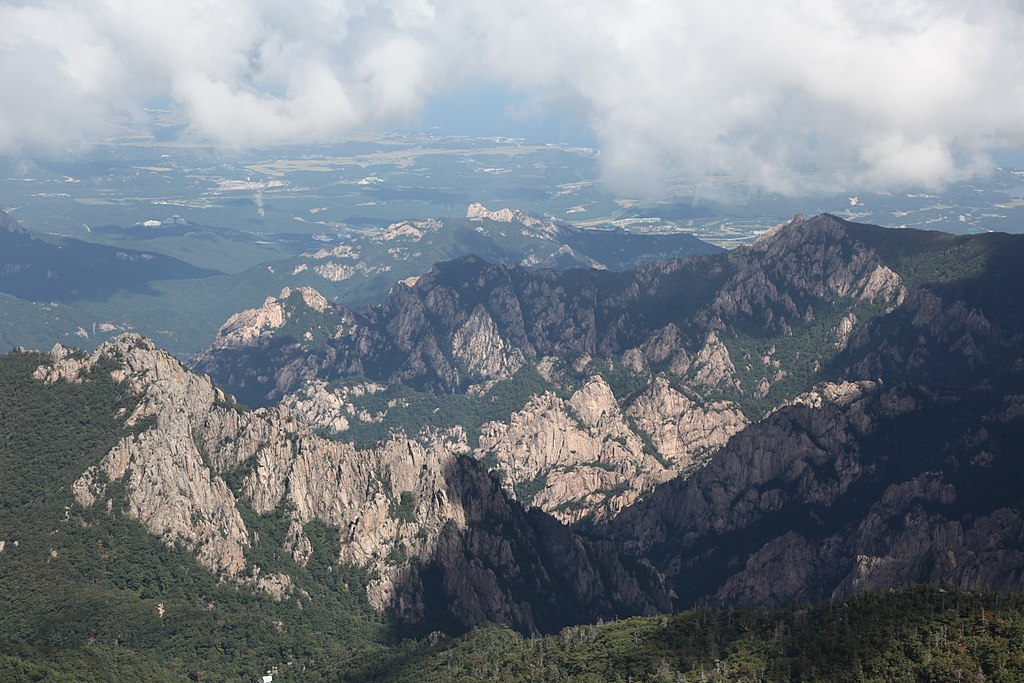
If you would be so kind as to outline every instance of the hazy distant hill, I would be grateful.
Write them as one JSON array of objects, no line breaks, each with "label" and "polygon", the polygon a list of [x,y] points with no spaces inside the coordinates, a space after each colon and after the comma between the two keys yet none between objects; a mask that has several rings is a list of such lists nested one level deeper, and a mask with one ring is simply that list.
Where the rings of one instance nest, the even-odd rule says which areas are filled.
[{"label": "hazy distant hill", "polygon": [[[176,216],[156,225],[139,225],[131,228],[97,227],[96,235],[103,245],[68,239],[53,244],[22,230],[0,229],[0,344],[49,347],[54,341],[90,346],[125,330],[144,332],[181,357],[192,354],[211,343],[218,325],[233,312],[257,305],[286,287],[314,286],[330,299],[362,304],[380,299],[398,281],[421,274],[436,262],[474,253],[492,261],[536,267],[589,267],[621,269],[668,257],[717,252],[718,248],[683,233],[655,234],[620,230],[578,229],[507,209],[490,213],[481,206],[473,218],[403,221],[384,227],[346,228],[317,236],[275,235],[273,245],[262,244],[267,236],[189,224]],[[242,267],[281,250],[299,252],[294,256]]]},{"label": "hazy distant hill", "polygon": [[180,260],[157,253],[118,249],[73,239],[65,239],[57,243],[48,242],[28,232],[4,212],[0,211],[0,291],[30,301],[71,303],[81,299],[102,299],[119,290],[151,293],[150,283],[158,280],[195,279],[211,276],[215,271],[198,268]]}]

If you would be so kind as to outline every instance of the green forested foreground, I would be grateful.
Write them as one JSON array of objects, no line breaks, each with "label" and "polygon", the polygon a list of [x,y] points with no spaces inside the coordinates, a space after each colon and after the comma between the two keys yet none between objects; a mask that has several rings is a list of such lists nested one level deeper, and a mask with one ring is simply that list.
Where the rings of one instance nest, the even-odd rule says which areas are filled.
[{"label": "green forested foreground", "polygon": [[[115,416],[131,402],[107,372],[97,371],[85,382],[47,385],[30,375],[47,358],[41,354],[16,352],[0,356],[0,587],[0,681],[113,681],[252,680],[272,666],[295,668],[337,662],[359,648],[392,639],[387,623],[368,606],[361,573],[335,563],[336,551],[326,552],[326,533],[307,567],[283,566],[306,595],[278,603],[262,592],[221,582],[183,549],[167,548],[123,513],[123,487],[110,483],[111,511],[101,504],[87,509],[76,504],[70,486],[87,467],[98,462],[127,432]],[[285,561],[273,547],[275,517],[260,520],[271,541],[253,546],[251,560],[268,565]]]},{"label": "green forested foreground", "polygon": [[546,638],[524,638],[501,626],[487,626],[462,637],[433,645],[418,643],[394,650],[388,658],[339,673],[340,680],[427,683],[433,681],[578,681],[582,682],[635,681],[745,681],[814,682],[823,681],[1018,682],[1024,680],[1024,599],[927,585],[894,592],[864,595],[817,605],[772,611],[694,609],[672,616],[632,619],[601,625],[571,627]]}]

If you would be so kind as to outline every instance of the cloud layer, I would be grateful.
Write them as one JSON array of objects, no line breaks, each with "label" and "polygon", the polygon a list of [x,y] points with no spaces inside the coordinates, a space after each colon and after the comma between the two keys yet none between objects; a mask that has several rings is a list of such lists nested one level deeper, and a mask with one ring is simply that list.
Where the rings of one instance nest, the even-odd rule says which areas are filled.
[{"label": "cloud layer", "polygon": [[0,153],[73,147],[110,131],[115,121],[142,120],[143,107],[166,102],[186,115],[189,135],[229,147],[338,140],[351,130],[409,125],[431,97],[498,85],[523,95],[523,110],[570,105],[582,113],[600,143],[606,180],[621,191],[650,194],[681,181],[698,188],[729,179],[768,191],[803,191],[815,187],[933,187],[988,169],[990,150],[1024,148],[1024,6],[1015,0],[854,0],[725,0],[713,4],[667,0],[473,0],[270,1],[266,0],[52,0],[0,2],[0,73],[4,104],[0,111]]}]

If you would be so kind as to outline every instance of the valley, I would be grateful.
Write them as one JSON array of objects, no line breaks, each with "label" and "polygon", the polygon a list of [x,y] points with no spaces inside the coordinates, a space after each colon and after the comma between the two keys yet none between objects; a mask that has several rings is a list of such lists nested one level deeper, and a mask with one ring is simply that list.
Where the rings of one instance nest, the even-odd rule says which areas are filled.
[{"label": "valley", "polygon": [[758,3],[563,2],[97,2],[0,0],[0,594],[0,681],[16,683],[535,683],[1016,683],[1024,679],[1024,280],[1024,4],[1011,2]]},{"label": "valley", "polygon": [[[213,618],[227,648],[206,662],[213,680],[274,665],[283,681],[303,671],[306,680],[397,680],[457,658],[464,676],[478,675],[478,652],[546,652],[552,638],[608,643],[623,632],[661,652],[690,652],[664,670],[685,677],[717,671],[826,671],[826,665],[806,653],[783,662],[763,649],[771,623],[803,624],[788,605],[813,603],[826,624],[838,599],[888,619],[910,600],[942,600],[917,584],[946,585],[995,610],[1000,595],[1021,592],[1024,532],[1017,491],[1024,385],[1020,283],[1021,237],[886,229],[822,215],[780,224],[746,247],[627,267],[556,270],[461,256],[396,283],[376,304],[337,304],[311,285],[285,288],[256,307],[231,315],[192,369],[138,333],[122,334],[89,352],[58,345],[48,353],[18,351],[4,356],[4,510],[0,581],[24,608],[2,613],[9,644],[26,653],[0,663],[18,667],[40,645],[109,663],[122,646],[124,670],[201,676],[201,635]],[[66,631],[57,606],[17,586],[27,572],[60,586],[94,616]],[[409,222],[392,225],[384,242],[421,249],[446,225]],[[524,216],[491,215],[463,219],[476,236],[514,224],[524,233],[549,228]],[[229,626],[259,632],[259,663],[239,659]],[[727,654],[680,643],[678,628],[719,633]],[[365,261],[328,249],[298,257],[305,263]],[[371,661],[384,652],[407,658],[408,668],[375,669]],[[167,627],[175,631],[172,662],[153,649]],[[863,651],[849,660],[881,677],[888,669]],[[973,663],[933,650],[927,661],[957,668]],[[635,663],[609,663],[655,675],[659,654]],[[933,623],[923,614],[899,639],[932,632]],[[116,613],[130,614],[135,632],[109,631]],[[730,630],[736,618],[759,630],[754,642]],[[1009,649],[1009,631],[996,629],[990,647]],[[554,657],[552,674],[576,665]],[[586,625],[634,616],[614,627]],[[1009,672],[1012,656],[989,670]],[[81,588],[83,575],[103,590]],[[921,672],[925,662],[897,664]]]}]

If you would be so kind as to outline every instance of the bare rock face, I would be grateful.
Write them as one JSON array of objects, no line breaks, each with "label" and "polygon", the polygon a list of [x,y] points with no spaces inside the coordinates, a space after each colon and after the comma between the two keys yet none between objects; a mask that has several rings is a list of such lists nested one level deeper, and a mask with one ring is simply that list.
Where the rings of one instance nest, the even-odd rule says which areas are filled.
[{"label": "bare rock face", "polygon": [[961,586],[1020,591],[1024,585],[1019,569],[1024,559],[1024,526],[1016,483],[1024,470],[1017,448],[1024,426],[1020,414],[1006,408],[1014,399],[977,389],[961,395],[907,387],[886,388],[865,382],[824,385],[734,436],[705,467],[686,480],[674,479],[606,523],[610,533],[639,557],[653,557],[670,578],[683,604],[705,601],[724,604],[778,605],[925,582],[947,581]]},{"label": "bare rock face", "polygon": [[674,470],[684,471],[701,462],[727,443],[729,439],[747,425],[748,421],[737,405],[727,401],[706,402],[692,392],[689,396],[672,388],[667,378],[657,376],[646,391],[641,394],[629,408],[628,413],[635,421],[638,427],[650,436],[654,446],[662,457],[670,462]]},{"label": "bare rock face", "polygon": [[313,272],[326,280],[333,282],[341,282],[352,278],[357,275],[368,276],[383,272],[387,272],[388,266],[375,267],[377,268],[369,267],[362,263],[350,264],[331,261],[327,261],[313,266]]},{"label": "bare rock face", "polygon": [[[372,578],[366,590],[370,603],[411,622],[423,619],[428,601],[436,598],[464,627],[495,620],[528,632],[558,628],[569,622],[562,618],[594,619],[619,613],[650,613],[667,607],[667,597],[653,572],[637,573],[622,566],[612,545],[584,540],[547,517],[532,517],[510,500],[482,468],[452,451],[441,433],[433,444],[398,438],[368,450],[319,437],[301,416],[285,406],[242,412],[207,378],[189,373],[177,361],[137,335],[123,335],[87,356],[57,346],[35,375],[43,381],[79,381],[91,368],[104,367],[138,400],[133,412],[122,417],[137,433],[124,437],[98,464],[87,469],[72,487],[80,506],[109,505],[112,482],[123,483],[127,513],[164,542],[189,549],[205,567],[230,580],[268,592],[276,601],[300,595],[290,575],[266,572],[248,559],[246,549],[260,541],[244,522],[238,506],[244,504],[260,515],[285,513],[290,520],[283,548],[301,566],[314,551],[303,527],[314,519],[338,529],[337,560],[365,567]],[[549,542],[573,546],[580,564],[566,564],[540,556]],[[442,595],[425,596],[423,573],[440,572],[452,578]],[[566,614],[555,616],[535,611],[537,591],[564,605]],[[525,570],[520,563],[528,562],[538,578],[528,589],[511,580]],[[577,585],[573,595],[557,595],[556,585]],[[502,533],[483,531],[494,526],[492,519],[503,519]],[[503,543],[517,552],[494,552]]]},{"label": "bare rock face", "polygon": [[[873,270],[855,283],[850,294],[857,299],[872,302],[879,300],[897,306],[903,303],[907,293],[898,274],[886,266],[878,264]],[[841,296],[845,292],[840,291]]]},{"label": "bare rock face", "polygon": [[[587,518],[604,518],[629,505],[657,484],[679,474],[689,475],[748,423],[738,405],[724,400],[707,401],[690,388],[675,390],[664,376],[651,376],[647,389],[636,396],[625,411],[602,376],[594,374],[566,400],[551,392],[533,396],[522,409],[513,413],[507,422],[489,422],[481,427],[479,446],[469,447],[464,428],[449,434],[425,427],[407,435],[426,445],[443,443],[445,449],[457,453],[470,452],[500,478],[507,493],[525,505],[540,508],[567,524]],[[316,379],[285,398],[282,404],[301,414],[313,427],[342,435],[354,424],[392,420],[408,405],[406,399],[392,399],[376,414],[358,407],[357,397],[387,389],[376,382],[330,386]],[[638,371],[646,371],[646,358],[636,349],[626,355]],[[556,373],[550,362],[542,365],[553,378]]]},{"label": "bare rock face", "polygon": [[[569,524],[587,517],[608,518],[661,483],[700,464],[748,423],[739,408],[725,400],[705,404],[673,390],[665,378],[657,377],[624,414],[606,381],[599,376],[593,376],[565,402],[551,392],[534,398],[523,410],[514,414],[508,424],[490,423],[484,426],[476,456],[498,473],[506,489],[524,504],[538,507]],[[640,433],[650,434],[654,451],[645,446]]]},{"label": "bare rock face", "polygon": [[261,307],[247,310],[233,315],[221,326],[213,343],[214,349],[227,349],[246,346],[282,327],[288,318],[288,314],[285,302],[295,293],[299,294],[304,305],[318,313],[323,313],[330,305],[326,298],[311,287],[302,287],[295,290],[285,287],[277,297],[268,297]]},{"label": "bare rock face", "polygon": [[736,376],[736,371],[727,347],[721,341],[715,332],[711,330],[708,334],[704,344],[692,360],[684,351],[676,355],[670,367],[673,374],[684,377],[695,386],[706,389],[726,389],[736,391],[742,391],[741,383]]},{"label": "bare rock face", "polygon": [[917,381],[946,382],[965,371],[978,372],[987,366],[1003,367],[1003,372],[1017,373],[1021,369],[1014,364],[1019,355],[1016,350],[1020,332],[1014,327],[1001,329],[987,318],[984,312],[960,299],[948,301],[928,290],[918,290],[907,296],[904,304],[887,317],[884,330],[878,321],[855,330],[848,339],[847,354],[858,359],[846,372],[851,379],[882,377],[900,378],[912,375]]},{"label": "bare rock face", "polygon": [[[815,408],[820,408],[827,404],[835,404],[843,406],[847,406],[867,395],[874,393],[879,386],[876,382],[868,381],[853,382],[845,381],[840,383],[826,382],[809,391],[799,395],[785,405],[800,405]],[[780,405],[777,409],[784,407]]]},{"label": "bare rock face", "polygon": [[643,443],[628,427],[609,387],[600,377],[594,377],[566,402],[550,392],[534,398],[506,424],[493,422],[483,426],[476,456],[498,473],[506,490],[524,504],[539,507],[567,523],[589,516],[607,516],[635,500],[639,494],[665,478],[668,474],[658,461],[644,452]]},{"label": "bare rock face", "polygon": [[[683,338],[679,328],[674,323],[670,323],[664,327],[652,333],[644,343],[641,350],[650,363],[660,363],[668,359],[682,349]],[[688,358],[684,367],[688,367],[689,362]]]},{"label": "bare rock face", "polygon": [[281,299],[286,299],[291,290],[282,291],[282,297],[268,297],[261,307],[242,311],[233,315],[221,326],[213,343],[213,348],[221,349],[247,345],[270,331],[283,327],[285,320],[285,314]]},{"label": "bare rock face", "polygon": [[136,435],[123,438],[98,466],[90,467],[73,486],[77,501],[85,507],[105,498],[107,482],[123,481],[127,492],[129,513],[154,534],[169,544],[181,543],[195,553],[200,562],[212,570],[234,578],[245,571],[244,549],[250,541],[231,492],[223,481],[215,476],[194,437],[193,426],[200,420],[212,419],[212,429],[228,432],[236,426],[230,410],[210,414],[210,407],[224,396],[206,378],[192,375],[170,356],[157,350],[151,342],[135,335],[124,335],[100,347],[92,356],[73,362],[58,346],[52,354],[57,363],[51,368],[38,370],[36,375],[48,381],[76,381],[102,359],[113,359],[121,366],[114,370],[115,378],[127,381],[141,402],[127,420],[128,426],[151,422],[154,426]]},{"label": "bare rock face", "polygon": [[327,390],[325,382],[314,380],[305,386],[300,394],[293,394],[285,397],[283,403],[292,409],[304,415],[312,426],[339,434],[349,429],[349,420],[345,414],[350,408],[354,413],[354,407],[350,404],[346,404],[338,394]]},{"label": "bare rock face", "polygon": [[538,218],[529,215],[517,209],[504,208],[494,211],[490,211],[482,203],[474,202],[467,207],[466,218],[473,220],[487,219],[496,222],[506,223],[517,222],[530,227],[544,224],[544,222]]},{"label": "bare rock face", "polygon": [[735,250],[728,257],[735,272],[716,294],[713,302],[703,317],[709,321],[715,317],[725,320],[741,317],[760,321],[766,330],[787,333],[794,321],[814,314],[813,308],[807,309],[797,303],[803,299],[831,300],[837,297],[884,303],[892,307],[902,303],[907,293],[899,275],[883,264],[878,252],[859,240],[847,223],[827,214],[805,220],[800,216],[767,232],[751,248]]},{"label": "bare rock face", "polygon": [[836,350],[840,351],[844,350],[847,346],[851,335],[857,322],[857,318],[855,314],[849,313],[841,319],[834,331],[835,335],[835,339],[834,346]]},{"label": "bare rock face", "polygon": [[404,240],[413,241],[418,241],[422,239],[426,233],[437,231],[443,227],[441,222],[435,219],[428,219],[419,221],[402,221],[389,225],[387,229],[375,239],[382,241]]},{"label": "bare rock face", "polygon": [[372,382],[365,382],[329,388],[327,383],[321,380],[312,380],[303,386],[298,392],[284,396],[281,404],[302,415],[314,429],[322,430],[335,434],[341,434],[347,431],[353,423],[373,423],[382,421],[384,416],[381,412],[374,413],[356,406],[354,401],[363,396],[375,394],[385,390],[386,386]]},{"label": "bare rock face", "polygon": [[469,318],[455,333],[452,340],[452,354],[460,360],[474,377],[481,380],[509,379],[524,364],[525,360],[520,349],[510,348],[498,332],[493,320],[482,305],[478,305]]},{"label": "bare rock face", "polygon": [[[295,387],[316,376],[324,361],[312,351],[322,345],[325,336],[354,333],[348,309],[336,309],[316,290],[310,287],[291,288],[285,287],[278,297],[268,297],[261,307],[240,312],[230,317],[218,332],[211,347],[196,356],[196,365],[212,376],[218,375],[232,385],[245,402],[260,402],[268,396],[279,399]],[[317,320],[317,325],[310,329],[290,329],[289,324],[297,318]],[[280,363],[270,367],[256,360],[283,356]]]},{"label": "bare rock face", "polygon": [[[252,468],[242,482],[242,494],[259,514],[269,514],[285,503],[293,512],[298,527],[316,518],[340,529],[340,560],[372,569],[375,575],[367,590],[372,604],[381,609],[394,607],[395,587],[409,558],[430,558],[440,531],[450,522],[458,529],[466,528],[466,515],[461,506],[450,504],[450,487],[447,478],[456,457],[444,450],[427,448],[416,442],[404,440],[391,441],[376,449],[360,451],[349,445],[318,439],[306,431],[290,435],[271,430],[252,435],[257,454]],[[301,551],[304,541],[300,538],[295,542]]]}]

